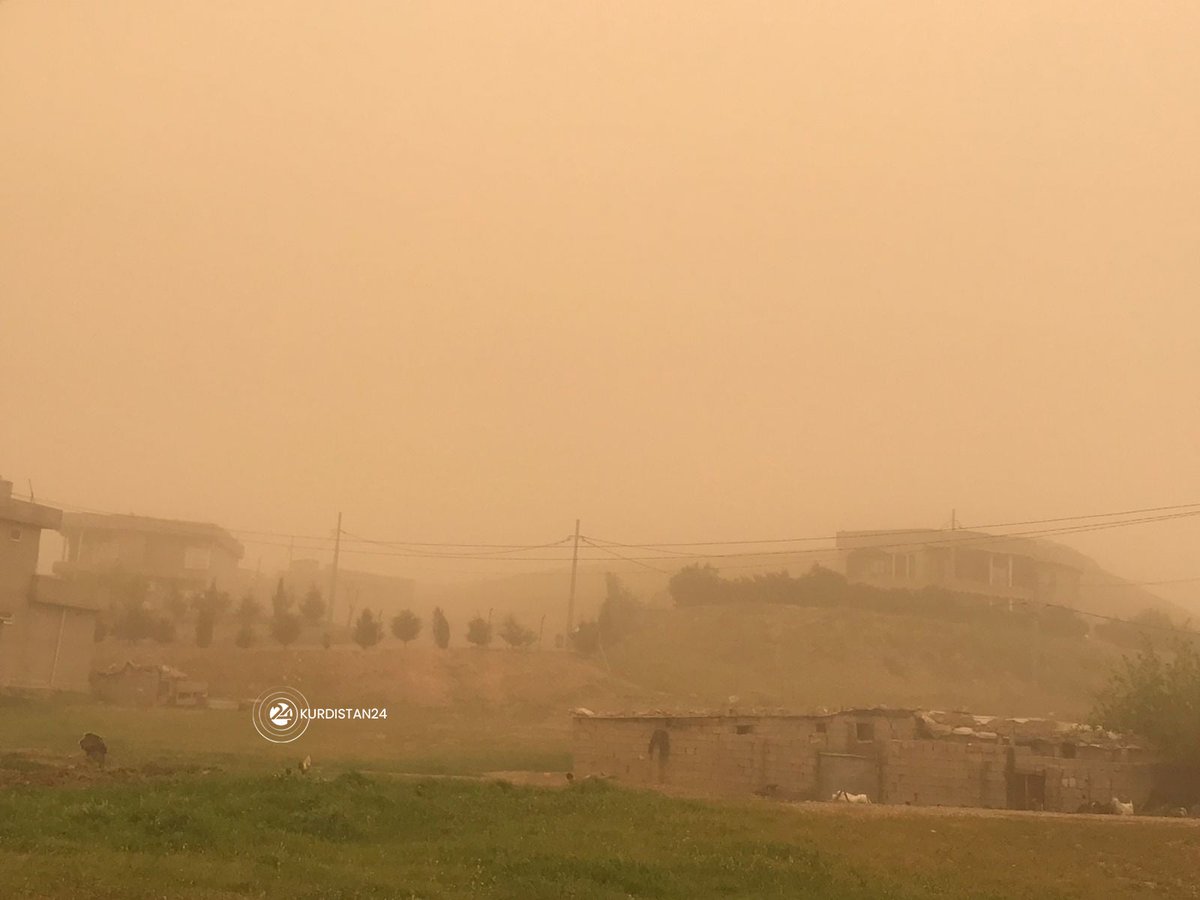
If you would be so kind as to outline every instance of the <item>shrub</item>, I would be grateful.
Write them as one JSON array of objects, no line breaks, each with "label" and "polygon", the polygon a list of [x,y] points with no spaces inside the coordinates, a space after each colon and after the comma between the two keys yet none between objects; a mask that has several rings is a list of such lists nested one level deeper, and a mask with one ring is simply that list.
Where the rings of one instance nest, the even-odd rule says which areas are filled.
[{"label": "shrub", "polygon": [[479,647],[485,647],[490,645],[493,635],[492,623],[478,615],[469,621],[466,637],[468,641]]},{"label": "shrub", "polygon": [[382,627],[379,620],[370,610],[364,609],[357,618],[352,633],[353,640],[364,650],[374,646],[379,643],[383,635]]},{"label": "shrub", "polygon": [[410,610],[406,609],[397,614],[391,621],[391,630],[394,636],[406,644],[418,636],[422,626],[421,619]]},{"label": "shrub", "polygon": [[508,615],[500,627],[500,637],[513,648],[521,648],[529,646],[538,638],[532,630],[522,626],[514,616]]}]

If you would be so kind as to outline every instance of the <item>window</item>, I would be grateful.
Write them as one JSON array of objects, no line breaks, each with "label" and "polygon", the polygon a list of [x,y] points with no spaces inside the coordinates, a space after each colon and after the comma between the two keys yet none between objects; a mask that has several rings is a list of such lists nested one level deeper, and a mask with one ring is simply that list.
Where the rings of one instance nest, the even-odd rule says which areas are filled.
[{"label": "window", "polygon": [[741,735],[749,734],[753,733],[753,726],[748,724],[736,725],[735,730],[736,734]]},{"label": "window", "polygon": [[993,586],[1012,587],[1012,578],[1011,557],[1004,554],[992,554],[990,562],[989,584]]},{"label": "window", "polygon": [[12,528],[10,531],[10,540],[15,541],[19,541],[22,539],[23,533],[21,528]]},{"label": "window", "polygon": [[869,722],[860,722],[855,725],[856,739],[860,742],[869,742],[874,741],[875,734],[874,731],[874,724]]},{"label": "window", "polygon": [[211,552],[209,547],[189,547],[185,549],[184,562],[184,568],[188,570],[209,570],[211,561]]}]

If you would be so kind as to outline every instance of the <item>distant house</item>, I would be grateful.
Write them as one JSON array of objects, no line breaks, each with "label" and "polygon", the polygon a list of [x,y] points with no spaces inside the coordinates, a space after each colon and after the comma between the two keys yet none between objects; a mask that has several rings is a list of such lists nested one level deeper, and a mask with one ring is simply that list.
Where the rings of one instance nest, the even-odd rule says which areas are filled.
[{"label": "distant house", "polygon": [[61,510],[12,498],[12,482],[0,480],[0,687],[86,691],[94,643],[96,608],[73,591],[71,584],[36,574],[41,530],[61,527]]},{"label": "distant house", "polygon": [[154,587],[164,589],[175,588],[186,591],[201,590],[215,583],[220,590],[234,590],[238,579],[238,563],[244,553],[243,546],[224,529],[214,524],[172,520],[130,515],[67,513],[62,516],[61,530],[64,536],[63,559],[55,564],[55,572],[62,575],[101,574],[117,570],[142,576]]},{"label": "distant house", "polygon": [[959,592],[976,593],[1018,600],[1037,600],[1075,606],[1080,599],[1081,572],[1093,563],[1081,554],[1051,542],[1026,538],[998,536],[976,531],[957,529],[953,530],[901,530],[838,532],[836,542],[844,572],[850,581],[891,588],[939,587]]}]

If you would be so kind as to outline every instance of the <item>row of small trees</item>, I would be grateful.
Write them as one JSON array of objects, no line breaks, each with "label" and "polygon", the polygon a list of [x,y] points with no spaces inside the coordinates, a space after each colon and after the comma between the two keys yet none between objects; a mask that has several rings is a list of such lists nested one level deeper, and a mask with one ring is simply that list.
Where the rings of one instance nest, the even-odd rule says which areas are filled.
[{"label": "row of small trees", "polygon": [[[368,610],[363,610],[355,620],[351,634],[353,641],[365,649],[377,645],[384,636],[382,617]],[[498,631],[499,637],[513,649],[527,648],[538,640],[538,635],[523,625],[514,616],[510,615],[503,620]],[[424,623],[412,610],[403,610],[391,619],[390,628],[393,636],[406,644],[420,636]],[[492,643],[495,632],[491,621],[478,615],[468,621],[465,635],[467,641],[479,647],[487,647]],[[431,636],[436,646],[444,650],[450,645],[450,623],[441,608],[437,606],[432,613]]]}]

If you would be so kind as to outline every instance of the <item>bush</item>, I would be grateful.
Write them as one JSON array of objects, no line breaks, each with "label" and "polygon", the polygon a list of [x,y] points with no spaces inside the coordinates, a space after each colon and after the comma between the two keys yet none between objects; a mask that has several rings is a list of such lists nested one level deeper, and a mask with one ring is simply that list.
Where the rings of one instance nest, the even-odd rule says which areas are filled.
[{"label": "bush", "polygon": [[383,635],[383,630],[379,620],[372,614],[370,610],[364,609],[358,617],[355,623],[352,635],[354,642],[365,650],[379,643]]},{"label": "bush", "polygon": [[493,635],[492,623],[478,615],[469,621],[466,637],[468,641],[479,647],[485,647],[490,645]]},{"label": "bush", "polygon": [[1171,659],[1161,654],[1149,642],[1135,657],[1125,657],[1120,668],[1112,672],[1108,683],[1098,696],[1093,718],[1095,722],[1111,730],[1128,731],[1149,739],[1170,762],[1193,766],[1200,766],[1200,652],[1193,638],[1177,638],[1173,645]]},{"label": "bush", "polygon": [[410,610],[403,610],[392,619],[391,630],[394,636],[406,644],[418,636],[422,626],[420,618]]},{"label": "bush", "polygon": [[235,644],[240,648],[246,649],[254,646],[257,642],[257,636],[253,627],[248,624],[243,624],[239,629],[235,637]]},{"label": "bush", "polygon": [[537,639],[537,635],[531,630],[521,625],[514,616],[508,615],[500,627],[500,637],[513,648],[521,648],[529,646]]},{"label": "bush", "polygon": [[318,625],[326,612],[326,605],[319,590],[314,585],[306,595],[300,606],[300,612],[306,622],[312,625]]}]

